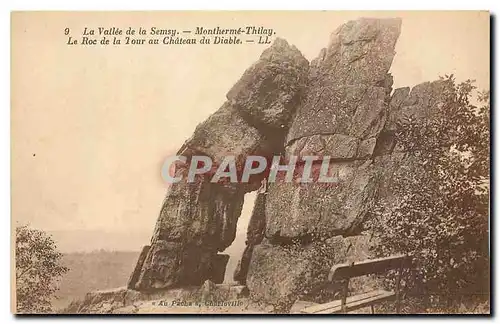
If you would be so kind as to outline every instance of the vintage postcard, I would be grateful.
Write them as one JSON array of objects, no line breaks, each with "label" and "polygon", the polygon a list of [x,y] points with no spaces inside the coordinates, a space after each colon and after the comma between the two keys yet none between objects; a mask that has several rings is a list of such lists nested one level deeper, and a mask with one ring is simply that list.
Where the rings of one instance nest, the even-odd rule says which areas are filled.
[{"label": "vintage postcard", "polygon": [[490,13],[485,11],[182,11],[108,12],[12,12],[11,17],[11,95],[12,313],[21,314],[277,314],[490,314],[489,196],[490,184]]}]

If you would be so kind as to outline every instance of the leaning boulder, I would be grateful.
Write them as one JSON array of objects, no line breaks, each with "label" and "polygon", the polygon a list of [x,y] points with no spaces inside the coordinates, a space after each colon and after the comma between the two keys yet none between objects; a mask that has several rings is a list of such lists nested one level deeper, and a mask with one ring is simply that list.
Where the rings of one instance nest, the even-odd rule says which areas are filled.
[{"label": "leaning boulder", "polygon": [[242,169],[246,157],[251,155],[270,156],[283,152],[284,137],[300,100],[307,80],[308,62],[297,49],[281,39],[277,39],[261,56],[259,60],[247,70],[227,95],[227,100],[222,107],[197,127],[192,135],[179,150],[177,155],[185,156],[188,161],[195,155],[209,156],[213,162],[212,170],[206,175],[197,176],[194,183],[186,182],[187,168],[180,163],[176,164],[175,176],[183,176],[183,181],[171,185],[162,206],[151,241],[151,246],[145,257],[141,256],[129,286],[136,289],[145,291],[187,285],[198,285],[209,279],[219,283],[223,280],[227,259],[217,253],[226,249],[235,238],[237,221],[241,211],[244,193],[258,189],[263,175],[252,178],[250,182],[245,184],[220,182],[214,183],[210,181],[214,171],[228,155],[235,157],[238,171]]}]

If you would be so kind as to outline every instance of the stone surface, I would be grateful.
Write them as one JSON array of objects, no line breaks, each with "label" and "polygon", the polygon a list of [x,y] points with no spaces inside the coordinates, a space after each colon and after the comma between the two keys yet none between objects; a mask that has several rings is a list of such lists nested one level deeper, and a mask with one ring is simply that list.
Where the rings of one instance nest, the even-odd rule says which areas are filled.
[{"label": "stone surface", "polygon": [[270,128],[288,129],[289,123],[297,107],[306,83],[309,63],[295,46],[290,46],[285,40],[277,38],[272,46],[264,51],[257,62],[245,71],[242,77],[227,94],[227,99],[243,114],[249,118],[258,129],[263,125]]},{"label": "stone surface", "polygon": [[287,138],[288,143],[305,136],[312,136],[318,134],[338,134],[347,135],[361,139],[377,136],[381,130],[384,122],[385,110],[386,88],[364,85],[342,85],[334,86],[329,82],[325,85],[319,83],[311,87],[308,93],[304,104],[300,107],[294,120]]},{"label": "stone surface", "polygon": [[134,289],[136,284],[139,279],[141,272],[142,267],[149,251],[150,247],[149,245],[145,246],[144,246],[138,258],[138,260],[135,267],[133,272],[132,273],[127,284],[127,288],[130,289]]},{"label": "stone surface", "polygon": [[229,255],[225,254],[217,254],[211,261],[212,265],[211,269],[212,275],[210,276],[210,280],[217,284],[219,284],[223,283],[226,269],[228,261],[229,261]]},{"label": "stone surface", "polygon": [[[338,236],[325,240],[317,241],[307,244],[278,245],[270,244],[267,240],[255,247],[252,264],[248,274],[247,285],[250,291],[250,297],[256,300],[262,300],[282,308],[281,310],[287,312],[297,300],[302,299],[306,300],[310,297],[314,297],[320,290],[324,289],[330,268],[336,264],[367,259],[371,258],[370,247],[375,244],[368,232],[361,235],[346,238]],[[364,285],[354,284],[354,290],[362,289]],[[341,287],[337,286],[333,289],[337,290]]]},{"label": "stone surface", "polygon": [[211,183],[209,178],[204,178],[194,183],[181,182],[172,184],[163,204],[153,235],[153,241],[160,240],[175,242],[186,241],[196,245],[212,246],[220,251],[224,250],[231,243],[234,238],[237,219],[241,211],[244,193],[236,189],[224,187]]},{"label": "stone surface", "polygon": [[260,301],[264,301],[273,304],[292,304],[295,298],[298,298],[302,293],[302,283],[306,283],[311,284],[311,279],[323,271],[327,271],[326,267],[323,269],[317,269],[311,259],[312,255],[311,248],[306,248],[301,250],[297,250],[291,247],[275,245],[264,242],[254,248],[252,259],[252,265],[249,270],[247,278],[247,285],[250,291],[250,296],[253,300]]},{"label": "stone surface", "polygon": [[339,180],[337,183],[314,183],[304,184],[277,182],[269,187],[266,208],[266,237],[272,240],[315,237],[329,237],[355,231],[357,226],[363,221],[367,212],[374,203],[377,191],[378,175],[369,160],[362,164],[358,162],[352,162],[336,163],[331,166],[331,172],[337,175]]},{"label": "stone surface", "polygon": [[376,136],[383,124],[384,110],[384,101],[392,85],[392,78],[387,74],[391,65],[395,53],[394,48],[400,32],[401,24],[401,19],[360,19],[355,21],[351,21],[338,28],[332,35],[330,43],[311,64],[310,80],[304,104],[299,107],[287,138],[288,143],[301,137],[319,134],[333,134],[337,133],[365,138]]},{"label": "stone surface", "polygon": [[323,157],[328,156],[333,159],[351,159],[355,158],[359,143],[360,142],[358,138],[352,136],[339,134],[335,134],[331,135],[315,135],[301,138],[291,143],[286,150],[286,156],[288,159],[292,156],[296,156],[300,159],[305,156],[314,156]]},{"label": "stone surface", "polygon": [[250,125],[237,111],[230,103],[226,102],[220,109],[199,125],[196,128],[193,135],[186,141],[177,154],[188,157],[195,155],[207,155],[213,160],[214,172],[226,156],[234,156],[238,162],[249,155],[268,154],[270,148],[266,146],[266,142],[258,129]]},{"label": "stone surface", "polygon": [[377,138],[370,138],[361,142],[359,146],[356,154],[356,158],[361,159],[366,159],[372,157],[375,151],[375,149],[377,142]]},{"label": "stone surface", "polygon": [[[181,271],[184,270],[178,265],[181,263],[183,252],[183,245],[178,242],[170,242],[162,240],[158,240],[153,243],[146,259],[143,265],[140,277],[135,287],[140,290],[157,289],[173,286],[180,284],[183,280]],[[211,250],[209,251],[207,256],[205,253],[205,259],[209,259]],[[191,257],[200,258],[199,252]],[[192,275],[196,271],[190,271]]]},{"label": "stone surface", "polygon": [[390,106],[388,121],[383,129],[391,131],[399,127],[403,127],[411,121],[418,124],[427,120],[431,120],[435,114],[439,113],[439,109],[445,96],[447,91],[451,85],[448,81],[440,80],[430,82],[425,82],[415,86],[410,91],[408,87],[395,90],[391,98],[389,108]]},{"label": "stone surface", "polygon": [[211,294],[215,291],[216,287],[215,283],[210,280],[206,280],[203,284],[201,288],[201,296],[202,300],[207,300]]},{"label": "stone surface", "polygon": [[223,280],[226,266],[230,256],[218,254],[209,246],[207,247],[183,244],[178,242],[156,241],[152,246],[143,266],[141,274],[135,288],[139,290],[164,289],[169,287],[190,285],[202,283],[206,277],[220,284]]}]

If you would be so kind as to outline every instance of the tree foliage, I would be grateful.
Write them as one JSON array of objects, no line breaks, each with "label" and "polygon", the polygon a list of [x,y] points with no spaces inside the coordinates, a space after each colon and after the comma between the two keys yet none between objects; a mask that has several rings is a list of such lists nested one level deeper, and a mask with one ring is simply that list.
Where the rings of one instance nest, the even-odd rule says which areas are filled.
[{"label": "tree foliage", "polygon": [[489,107],[489,92],[479,93],[477,106],[471,103],[472,92],[475,88],[471,80],[457,84],[452,76],[447,76],[442,80],[450,85],[442,94],[442,102],[435,116],[421,120],[414,120],[404,125],[399,125],[396,135],[398,142],[404,148],[413,164],[413,174],[395,174],[390,187],[396,198],[379,204],[375,209],[376,218],[373,225],[381,240],[375,251],[380,255],[403,253],[412,255],[417,265],[417,270],[409,283],[410,293],[424,300],[423,305],[450,303],[463,297],[481,294],[489,295],[489,244],[488,226],[489,204]]},{"label": "tree foliage", "polygon": [[57,291],[56,282],[68,269],[61,265],[61,260],[62,254],[58,252],[57,247],[53,239],[45,232],[24,226],[20,226],[16,228],[16,291],[17,313],[46,313],[51,311],[51,300],[55,292]]}]

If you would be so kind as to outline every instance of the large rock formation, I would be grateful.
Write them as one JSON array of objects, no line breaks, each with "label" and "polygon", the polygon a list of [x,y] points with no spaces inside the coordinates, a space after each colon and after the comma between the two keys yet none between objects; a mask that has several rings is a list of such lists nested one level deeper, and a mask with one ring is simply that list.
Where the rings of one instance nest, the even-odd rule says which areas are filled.
[{"label": "large rock formation", "polygon": [[376,140],[384,125],[387,113],[387,104],[391,90],[392,78],[388,73],[394,54],[394,47],[400,31],[400,19],[381,20],[373,19],[362,19],[355,22],[349,22],[333,33],[331,43],[312,64],[307,96],[303,104],[299,107],[287,137],[286,152],[290,155],[317,155],[319,160],[326,156],[331,157],[332,172],[339,176],[339,184],[327,187],[317,184],[299,185],[295,183],[284,183],[271,187],[266,207],[266,213],[271,218],[267,220],[266,236],[271,238],[284,237],[297,237],[308,235],[332,236],[345,233],[361,222],[374,198],[376,185],[378,181],[376,174],[368,162],[373,154]]},{"label": "large rock formation", "polygon": [[[237,221],[241,211],[244,193],[259,188],[261,177],[255,177],[247,184],[210,183],[211,176],[198,176],[195,183],[179,182],[172,185],[164,201],[151,241],[151,245],[140,259],[128,284],[129,289],[148,290],[166,288],[175,286],[199,284],[210,278],[216,283],[223,280],[225,268],[228,258],[217,254],[229,246],[235,238]],[[308,62],[297,49],[281,39],[277,39],[271,47],[264,51],[259,60],[248,69],[227,95],[227,102],[216,112],[196,128],[194,134],[181,148],[178,153],[190,159],[193,155],[209,156],[216,166],[228,155],[236,157],[238,170],[242,168],[246,157],[250,155],[269,156],[282,153],[284,139],[295,111],[298,106],[307,80]],[[186,176],[186,169],[179,165],[175,173]]]},{"label": "large rock formation", "polygon": [[[311,64],[308,87],[305,99],[298,109],[288,134],[285,149],[286,155],[317,156],[319,160],[330,158],[330,171],[338,177],[338,182],[332,185],[317,183],[300,184],[296,183],[276,183],[270,187],[265,210],[266,224],[265,235],[269,243],[255,247],[252,257],[247,282],[253,298],[282,303],[288,298],[308,292],[300,290],[304,287],[314,287],[314,282],[328,271],[332,264],[344,261],[346,248],[342,239],[337,239],[335,245],[327,239],[341,235],[345,236],[359,233],[361,226],[377,196],[380,175],[372,160],[378,138],[387,119],[392,82],[392,78],[388,73],[394,54],[394,48],[400,32],[401,21],[397,19],[360,19],[341,26],[332,35],[330,43]],[[272,267],[270,260],[280,260],[280,271]],[[314,258],[330,259],[329,262],[313,262]],[[330,257],[321,252],[327,245]],[[293,246],[293,253],[288,250]]]},{"label": "large rock formation", "polygon": [[[281,155],[286,159],[293,156],[316,156],[318,161],[328,158],[330,162],[330,173],[337,175],[338,182],[332,184],[283,182],[271,183],[267,193],[258,195],[247,233],[247,246],[233,278],[248,287],[251,298],[279,305],[285,312],[297,298],[312,293],[323,284],[329,269],[333,264],[367,258],[369,247],[375,243],[363,228],[374,204],[381,199],[391,199],[391,179],[396,173],[416,174],[412,158],[397,141],[394,130],[411,119],[425,120],[437,112],[447,82],[439,81],[396,90],[392,93],[392,77],[388,72],[395,54],[394,49],[400,33],[401,23],[400,19],[361,19],[343,24],[332,34],[330,43],[310,65],[296,48],[279,39],[263,53],[258,62],[248,69],[227,95],[227,102],[215,113],[197,127],[192,136],[177,153],[189,157],[197,154],[210,156],[215,163],[220,163],[226,155],[236,156],[237,166],[241,170],[245,158],[250,155]],[[179,182],[172,186],[163,204],[150,246],[144,249],[128,285],[129,289],[148,290],[203,283],[207,278],[217,283],[222,280],[227,257],[218,254],[230,245],[235,238],[236,224],[242,208],[244,193],[258,189],[262,177],[255,177],[247,184],[212,183],[203,175],[194,183]],[[186,171],[180,166],[176,172],[184,175]]]}]

